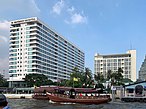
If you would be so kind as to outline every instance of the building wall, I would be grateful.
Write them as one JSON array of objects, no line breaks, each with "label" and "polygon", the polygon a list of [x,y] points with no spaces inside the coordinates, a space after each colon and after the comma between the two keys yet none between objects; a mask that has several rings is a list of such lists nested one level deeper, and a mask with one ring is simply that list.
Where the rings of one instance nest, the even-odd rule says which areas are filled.
[{"label": "building wall", "polygon": [[146,80],[146,55],[144,61],[142,64],[139,71],[139,79],[142,80]]},{"label": "building wall", "polygon": [[118,68],[122,68],[123,70],[123,74],[124,78],[128,78],[134,81],[136,81],[136,50],[128,50],[130,51],[126,51],[128,52],[124,54],[117,54],[105,55],[95,54],[94,61],[94,68],[95,74],[99,74],[97,73],[103,74],[103,75],[106,79],[107,75],[108,70],[112,70],[110,71],[114,72],[118,71]]},{"label": "building wall", "polygon": [[49,79],[54,80],[52,81],[57,81],[57,79],[69,79],[73,68],[78,66],[79,70],[84,70],[84,53],[77,47],[67,40],[62,36],[57,33],[44,23],[37,18],[35,17],[33,18],[21,19],[19,20],[11,21],[10,34],[10,44],[9,55],[10,53],[9,60],[9,72],[11,76],[8,81],[23,81],[23,78],[25,78],[26,74],[33,73],[38,73],[47,75]]},{"label": "building wall", "polygon": [[137,77],[136,79],[136,50],[130,50],[126,52],[130,54],[131,54],[131,80],[136,81]]}]

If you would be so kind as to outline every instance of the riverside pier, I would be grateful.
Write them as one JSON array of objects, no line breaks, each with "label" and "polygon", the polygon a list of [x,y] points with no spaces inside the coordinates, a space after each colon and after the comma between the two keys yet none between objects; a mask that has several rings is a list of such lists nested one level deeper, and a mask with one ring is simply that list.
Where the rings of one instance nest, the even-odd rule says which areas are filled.
[{"label": "riverside pier", "polygon": [[123,86],[123,91],[124,89],[123,93],[124,91],[123,96],[121,99],[122,101],[127,102],[146,102],[146,81],[140,81],[142,82],[138,82],[131,84]]}]

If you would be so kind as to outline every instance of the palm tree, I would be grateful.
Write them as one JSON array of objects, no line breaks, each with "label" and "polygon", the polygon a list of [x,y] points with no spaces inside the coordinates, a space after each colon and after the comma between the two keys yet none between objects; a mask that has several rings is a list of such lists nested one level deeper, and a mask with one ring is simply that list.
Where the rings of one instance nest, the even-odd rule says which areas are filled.
[{"label": "palm tree", "polygon": [[118,85],[120,85],[121,81],[122,82],[123,77],[122,73],[123,75],[123,71],[122,68],[118,68],[117,75],[117,79],[116,77]]},{"label": "palm tree", "polygon": [[107,75],[107,79],[110,80],[112,75],[112,71],[110,70],[108,70]]},{"label": "palm tree", "polygon": [[122,76],[123,71],[122,68],[118,68],[118,71],[111,74],[111,84],[114,85],[122,85],[123,75]]},{"label": "palm tree", "polygon": [[104,79],[104,76],[102,74],[98,73],[97,75],[94,75],[94,79],[99,83],[102,83]]},{"label": "palm tree", "polygon": [[92,73],[90,69],[89,68],[85,68],[85,71],[83,75],[84,80],[82,81],[84,82],[83,85],[84,83],[86,88],[88,84],[89,88],[90,87],[92,83]]}]

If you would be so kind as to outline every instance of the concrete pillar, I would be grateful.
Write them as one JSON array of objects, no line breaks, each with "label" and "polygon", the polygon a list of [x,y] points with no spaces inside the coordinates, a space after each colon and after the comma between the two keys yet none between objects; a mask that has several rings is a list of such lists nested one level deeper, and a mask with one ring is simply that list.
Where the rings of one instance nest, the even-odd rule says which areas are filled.
[{"label": "concrete pillar", "polygon": [[116,101],[115,100],[115,90],[112,90],[112,102]]},{"label": "concrete pillar", "polygon": [[111,85],[112,95],[112,102],[116,101],[115,100],[115,93],[116,87],[112,86]]},{"label": "concrete pillar", "polygon": [[124,98],[123,97],[123,86],[120,86],[120,99]]}]

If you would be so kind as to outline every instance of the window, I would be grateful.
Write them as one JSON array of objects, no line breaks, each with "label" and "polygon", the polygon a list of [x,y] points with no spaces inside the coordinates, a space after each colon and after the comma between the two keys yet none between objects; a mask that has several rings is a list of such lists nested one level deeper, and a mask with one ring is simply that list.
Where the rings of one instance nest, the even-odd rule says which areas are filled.
[{"label": "window", "polygon": [[32,59],[32,56],[28,56],[28,59]]},{"label": "window", "polygon": [[26,30],[29,30],[30,28],[31,27],[26,27]]},{"label": "window", "polygon": [[28,52],[28,55],[32,55],[32,52]]},{"label": "window", "polygon": [[29,65],[26,67],[31,68],[32,68],[32,65]]},{"label": "window", "polygon": [[28,51],[32,51],[32,48],[28,48]]},{"label": "window", "polygon": [[26,34],[29,34],[30,32],[31,31],[26,31]]},{"label": "window", "polygon": [[27,44],[26,43],[26,47],[29,47],[31,45]]},{"label": "window", "polygon": [[30,40],[26,40],[26,43],[30,42]]},{"label": "window", "polygon": [[28,35],[26,35],[26,38],[30,38],[30,36]]}]

